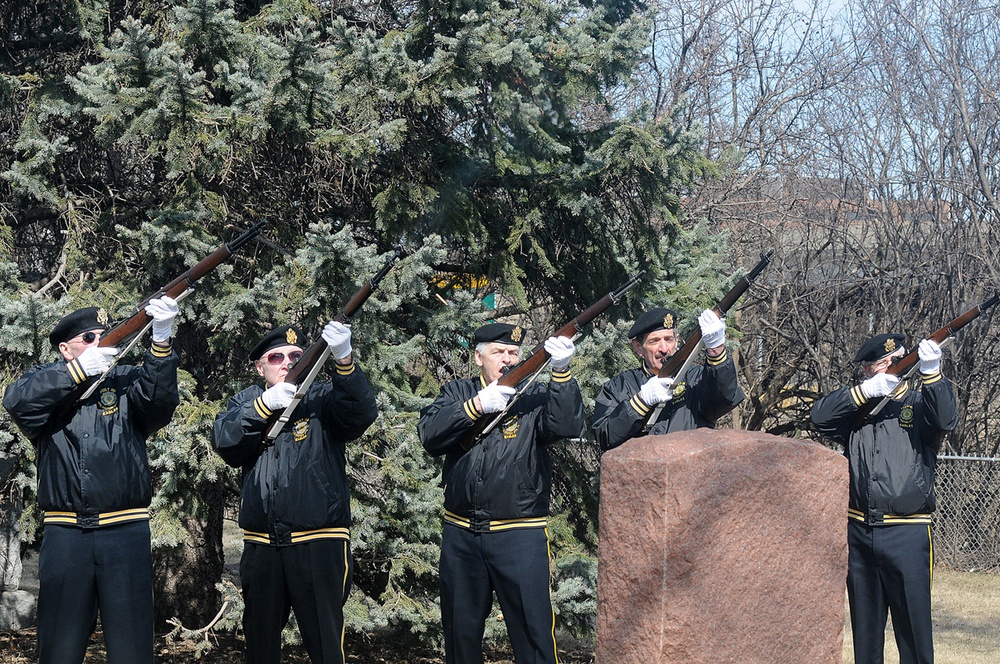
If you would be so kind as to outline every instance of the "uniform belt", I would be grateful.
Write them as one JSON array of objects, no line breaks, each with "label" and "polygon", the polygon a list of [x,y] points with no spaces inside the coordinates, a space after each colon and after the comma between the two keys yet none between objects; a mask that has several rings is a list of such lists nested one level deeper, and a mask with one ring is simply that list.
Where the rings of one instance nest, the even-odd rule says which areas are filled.
[{"label": "uniform belt", "polygon": [[149,521],[149,508],[136,508],[110,512],[84,515],[69,511],[44,511],[43,524],[48,525],[66,525],[84,528],[97,528],[137,521]]},{"label": "uniform belt", "polygon": [[322,528],[305,531],[299,531],[280,534],[255,532],[244,529],[244,541],[273,546],[281,546],[302,543],[320,539],[336,539],[350,541],[350,528]]},{"label": "uniform belt", "polygon": [[535,517],[493,520],[476,520],[461,516],[445,510],[444,522],[475,532],[495,532],[518,529],[531,528],[547,528],[547,517]]},{"label": "uniform belt", "polygon": [[848,508],[848,515],[849,519],[865,523],[869,525],[887,525],[910,524],[932,524],[932,515],[929,513],[925,513],[906,515],[895,515],[876,512],[867,514],[859,510]]}]

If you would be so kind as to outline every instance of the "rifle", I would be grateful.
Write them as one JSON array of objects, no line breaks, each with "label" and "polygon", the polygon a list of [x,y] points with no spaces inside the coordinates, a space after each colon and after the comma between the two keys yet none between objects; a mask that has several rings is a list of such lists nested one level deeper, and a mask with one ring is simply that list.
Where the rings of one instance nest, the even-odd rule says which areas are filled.
[{"label": "rifle", "polygon": [[[484,439],[504,418],[518,399],[546,366],[550,358],[549,354],[544,349],[544,341],[533,348],[526,358],[517,364],[510,367],[498,380],[498,384],[515,388],[524,383],[508,402],[505,408],[500,412],[487,414],[479,418],[462,439],[461,444],[465,450],[469,450]],[[549,336],[560,336],[576,340],[582,333],[582,328],[617,302],[637,284],[644,270],[632,275],[622,286],[600,298],[578,315]]]},{"label": "rifle", "polygon": [[110,347],[117,346],[130,338],[133,340],[114,358],[111,364],[89,387],[80,398],[85,399],[91,395],[117,363],[119,359],[135,346],[152,324],[152,317],[145,313],[145,308],[151,299],[167,296],[177,301],[183,300],[193,289],[194,283],[212,271],[254,237],[260,233],[266,221],[262,220],[256,223],[234,240],[223,245],[137,305],[135,312],[128,318],[118,323],[102,335],[98,343],[98,347]]},{"label": "rifle", "polygon": [[[269,419],[269,425],[265,437],[264,446],[271,444],[289,420],[293,412],[308,390],[330,355],[329,345],[321,337],[307,348],[287,373],[284,382],[296,384],[297,388],[292,400],[279,415],[272,415]],[[395,261],[405,254],[401,248],[395,250],[380,270],[360,288],[334,317],[334,321],[347,324],[367,300],[390,270]]]},{"label": "rifle", "polygon": [[[970,309],[934,332],[926,338],[935,341],[940,347],[949,343],[956,332],[980,316],[983,312],[1000,302],[1000,291],[991,297]],[[919,351],[916,347],[908,353],[891,364],[886,373],[901,377],[901,381],[911,377],[918,367]],[[858,427],[862,426],[867,418],[878,414],[891,399],[891,395],[886,395],[877,402],[867,402],[859,408],[855,415],[855,423]]]},{"label": "rifle", "polygon": [[[670,389],[671,395],[674,389],[673,385],[680,383],[684,375],[691,365],[697,355],[696,351],[703,346],[700,326],[695,326],[694,330],[675,353],[662,363],[657,375],[661,378],[673,378],[673,384]],[[773,248],[761,254],[761,259],[749,273],[740,279],[718,303],[713,310],[722,319],[769,264],[774,254]],[[666,402],[659,404],[647,417],[645,428],[656,422]]]}]

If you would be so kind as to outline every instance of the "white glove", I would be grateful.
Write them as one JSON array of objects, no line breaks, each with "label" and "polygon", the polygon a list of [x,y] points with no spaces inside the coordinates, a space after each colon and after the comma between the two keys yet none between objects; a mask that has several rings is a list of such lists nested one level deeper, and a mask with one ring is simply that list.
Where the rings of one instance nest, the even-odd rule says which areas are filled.
[{"label": "white glove", "polygon": [[155,342],[164,342],[170,339],[173,321],[178,312],[178,306],[175,300],[167,296],[160,298],[155,298],[151,299],[145,308],[145,313],[152,317],[152,340]]},{"label": "white glove", "polygon": [[556,371],[564,371],[568,366],[571,358],[575,352],[575,346],[571,338],[559,336],[548,337],[544,343],[544,350],[548,353],[551,358],[552,369]]},{"label": "white glove", "polygon": [[862,393],[869,399],[884,397],[892,392],[897,386],[900,381],[900,377],[887,373],[879,373],[863,381],[860,386]]},{"label": "white glove", "polygon": [[292,402],[296,389],[295,384],[284,382],[279,382],[265,390],[261,395],[261,399],[265,406],[273,412],[285,408]]},{"label": "white glove", "polygon": [[347,357],[352,354],[351,337],[351,330],[345,325],[335,321],[331,321],[323,329],[322,336],[329,346],[331,354],[336,359],[342,359]]},{"label": "white glove", "polygon": [[698,322],[700,327],[705,348],[715,348],[721,346],[725,343],[725,332],[726,328],[725,324],[713,310],[707,309],[699,315]]},{"label": "white glove", "polygon": [[941,347],[931,339],[923,339],[918,345],[918,355],[920,363],[919,371],[924,374],[932,374],[940,371],[940,362],[942,355]]},{"label": "white glove", "polygon": [[86,376],[96,376],[105,372],[111,365],[113,357],[120,351],[115,347],[104,347],[92,346],[84,350],[77,359]]},{"label": "white glove", "polygon": [[478,396],[483,413],[496,413],[502,411],[506,406],[508,402],[516,391],[513,387],[499,385],[497,381],[494,381],[478,392]]},{"label": "white glove", "polygon": [[641,400],[647,405],[652,406],[668,401],[672,399],[672,392],[670,389],[673,383],[673,378],[660,378],[657,376],[652,376],[641,388],[639,394]]}]

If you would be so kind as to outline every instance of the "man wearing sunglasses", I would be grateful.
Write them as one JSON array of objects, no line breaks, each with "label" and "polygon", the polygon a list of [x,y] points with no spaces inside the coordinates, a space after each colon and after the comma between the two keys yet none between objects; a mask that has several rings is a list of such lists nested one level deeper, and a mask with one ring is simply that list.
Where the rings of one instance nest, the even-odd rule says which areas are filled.
[{"label": "man wearing sunglasses", "polygon": [[[172,349],[171,327],[178,310],[176,302],[167,297],[152,299],[144,311],[152,317],[152,341],[139,366],[110,365],[118,349],[98,345],[110,322],[106,310],[93,307],[77,310],[61,319],[48,338],[62,359],[30,369],[7,389],[2,403],[37,449],[38,503],[43,512],[44,531],[39,558],[39,587],[37,627],[39,663],[81,663],[99,614],[101,618],[109,663],[153,663],[153,589],[148,508],[152,494],[145,440],[167,424],[179,403],[177,376],[178,360]],[[81,400],[83,389],[104,375],[93,395]]]},{"label": "man wearing sunglasses", "polygon": [[[941,348],[931,339],[922,340],[918,346],[921,388],[918,394],[893,374],[885,373],[895,359],[904,356],[903,334],[881,334],[864,342],[856,355],[865,379],[860,384],[841,388],[815,402],[810,416],[820,433],[844,445],[849,464],[848,545],[849,558],[847,582],[855,661],[859,664],[882,663],[887,615],[890,611],[901,664],[933,663],[931,604],[932,559],[931,518],[936,505],[934,490],[936,457],[944,435],[958,424],[955,395],[940,371]],[[880,402],[888,396],[885,407],[857,423],[857,410],[871,402]]]},{"label": "man wearing sunglasses", "polygon": [[249,354],[265,386],[253,385],[230,398],[227,409],[216,417],[213,440],[214,447],[229,466],[243,469],[239,522],[244,531],[244,550],[239,567],[244,603],[243,627],[249,664],[276,664],[280,659],[281,633],[293,608],[306,651],[315,664],[341,664],[345,661],[343,605],[350,591],[353,564],[349,544],[351,518],[346,469],[346,444],[362,435],[377,417],[376,399],[362,370],[354,363],[350,329],[335,320],[325,327],[322,334],[336,363],[331,382],[312,385],[292,413],[289,422],[270,444],[265,436],[270,425],[293,400],[296,386],[283,381],[308,344],[296,326],[281,326],[266,334]]}]

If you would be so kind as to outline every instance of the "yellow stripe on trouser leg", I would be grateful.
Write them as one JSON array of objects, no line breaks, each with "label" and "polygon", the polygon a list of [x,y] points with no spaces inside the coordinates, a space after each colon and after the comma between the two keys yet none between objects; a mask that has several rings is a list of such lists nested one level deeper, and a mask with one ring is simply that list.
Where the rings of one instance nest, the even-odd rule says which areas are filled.
[{"label": "yellow stripe on trouser leg", "polygon": [[[555,618],[554,607],[553,605],[551,632],[553,648],[553,652],[556,664],[559,662],[556,642],[555,633]],[[547,546],[547,555],[549,560],[552,561],[551,544],[548,530],[546,526],[545,531]],[[551,575],[551,569],[550,567],[549,583],[550,593],[551,591],[552,582]]]},{"label": "yellow stripe on trouser leg", "polygon": [[[348,549],[348,543],[344,542],[344,554],[343,558],[344,566],[344,574],[342,582],[342,589],[341,594],[345,605],[347,600],[347,582],[350,571],[350,565]],[[344,649],[344,645],[346,629],[346,618],[342,619],[340,644],[341,655],[342,661],[346,662],[346,654]]]},{"label": "yellow stripe on trouser leg", "polygon": [[929,543],[929,553],[930,551],[929,559],[930,567],[929,571],[930,585],[932,591],[933,585],[934,554],[933,545],[933,539],[930,525],[928,526],[927,531]]}]

